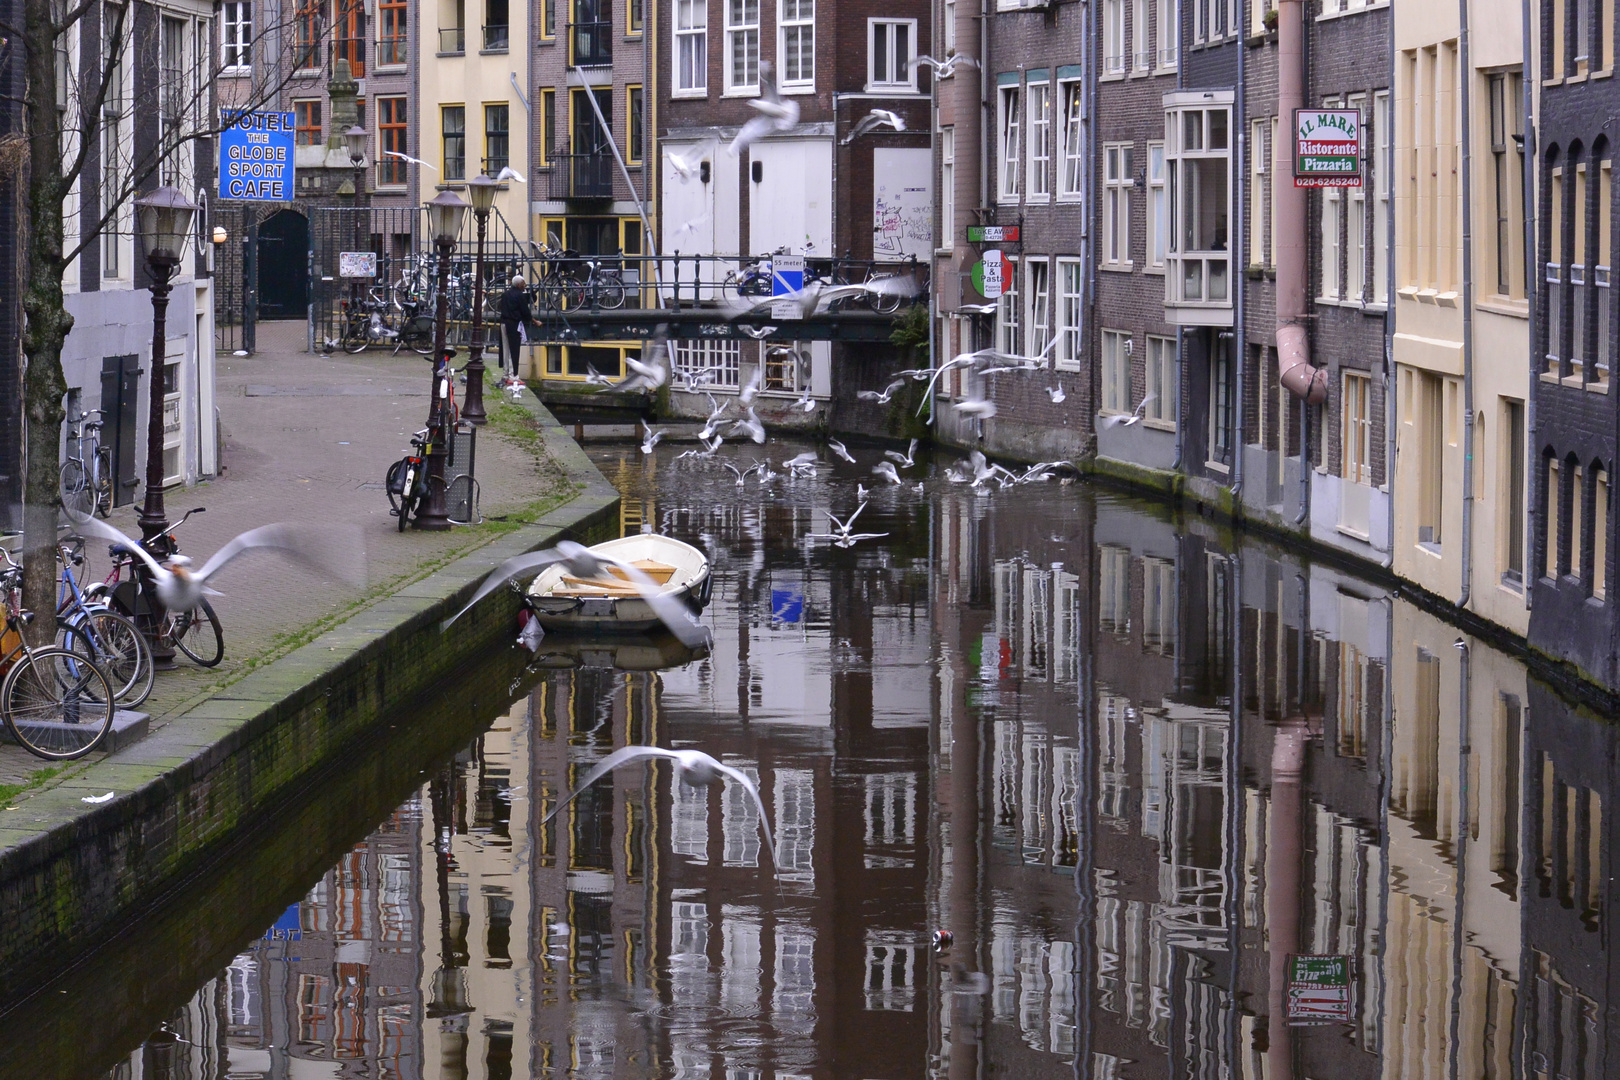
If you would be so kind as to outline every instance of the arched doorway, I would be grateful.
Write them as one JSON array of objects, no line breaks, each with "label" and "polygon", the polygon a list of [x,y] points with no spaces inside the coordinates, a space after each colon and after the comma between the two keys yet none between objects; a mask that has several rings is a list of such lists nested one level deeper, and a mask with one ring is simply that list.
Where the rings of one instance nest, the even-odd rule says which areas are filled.
[{"label": "arched doorway", "polygon": [[258,226],[258,316],[261,320],[306,318],[309,300],[308,256],[309,250],[309,228],[307,216],[297,211],[283,208]]}]

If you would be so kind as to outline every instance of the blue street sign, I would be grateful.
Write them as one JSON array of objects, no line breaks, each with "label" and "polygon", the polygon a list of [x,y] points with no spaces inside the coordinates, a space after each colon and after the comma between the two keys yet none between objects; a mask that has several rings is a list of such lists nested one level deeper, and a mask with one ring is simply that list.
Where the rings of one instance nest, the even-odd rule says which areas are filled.
[{"label": "blue street sign", "polygon": [[772,296],[786,296],[795,294],[803,290],[804,282],[805,257],[801,255],[775,255],[772,261]]},{"label": "blue street sign", "polygon": [[219,198],[223,200],[272,202],[284,202],[293,200],[295,122],[293,112],[270,111],[266,112],[226,112],[225,118],[229,125],[221,134],[219,148]]}]

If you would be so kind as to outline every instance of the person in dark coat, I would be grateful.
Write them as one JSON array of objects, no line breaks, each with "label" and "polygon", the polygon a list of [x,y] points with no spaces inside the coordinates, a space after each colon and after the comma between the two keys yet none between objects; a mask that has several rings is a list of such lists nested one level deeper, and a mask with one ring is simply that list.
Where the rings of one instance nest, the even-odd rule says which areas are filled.
[{"label": "person in dark coat", "polygon": [[497,311],[504,333],[504,348],[502,356],[503,373],[514,379],[518,376],[521,340],[520,326],[534,322],[535,318],[525,286],[525,279],[520,275],[513,275],[509,286],[498,299]]}]

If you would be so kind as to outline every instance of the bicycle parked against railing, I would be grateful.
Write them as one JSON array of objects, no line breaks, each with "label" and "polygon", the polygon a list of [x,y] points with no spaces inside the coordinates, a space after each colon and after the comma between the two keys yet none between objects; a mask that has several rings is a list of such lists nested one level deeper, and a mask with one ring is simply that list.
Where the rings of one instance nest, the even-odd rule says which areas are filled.
[{"label": "bicycle parked against railing", "polygon": [[411,441],[412,449],[401,459],[391,465],[386,476],[385,489],[391,505],[391,513],[398,519],[398,531],[403,532],[411,516],[428,494],[428,480],[425,459],[432,449],[428,428],[415,433]]},{"label": "bicycle parked against railing", "polygon": [[119,705],[130,708],[140,705],[150,694],[155,678],[155,668],[151,650],[144,636],[131,620],[100,603],[92,603],[81,586],[73,569],[84,565],[84,539],[75,535],[57,544],[61,564],[56,617],[58,646],[71,649],[102,666],[113,684],[115,699]]},{"label": "bicycle parked against railing", "polygon": [[35,648],[28,646],[22,634],[34,615],[20,607],[21,568],[7,560],[9,565],[0,568],[0,601],[4,606],[4,631],[0,633],[0,672],[5,672],[0,687],[0,715],[13,738],[33,755],[52,760],[79,758],[96,749],[113,725],[116,706],[111,680],[101,668],[73,650],[54,646]]},{"label": "bicycle parked against railing", "polygon": [[[160,644],[170,644],[200,666],[213,668],[223,660],[224,652],[222,626],[211,604],[205,597],[190,611],[176,612],[166,610],[151,636]],[[85,588],[86,599],[93,604],[104,604],[140,625],[150,621],[152,611],[160,606],[152,603],[145,591],[145,578],[135,570],[133,552],[122,544],[113,544],[108,549],[114,565],[105,580]],[[205,507],[194,507],[168,530],[143,546],[161,563],[179,553],[179,547],[173,533],[194,514],[206,512]]]},{"label": "bicycle parked against railing", "polygon": [[88,410],[68,419],[69,429],[67,436],[68,455],[60,467],[60,482],[63,505],[73,512],[86,516],[93,512],[104,518],[111,513],[113,497],[113,483],[110,449],[102,445],[100,437],[104,422],[102,409]]}]

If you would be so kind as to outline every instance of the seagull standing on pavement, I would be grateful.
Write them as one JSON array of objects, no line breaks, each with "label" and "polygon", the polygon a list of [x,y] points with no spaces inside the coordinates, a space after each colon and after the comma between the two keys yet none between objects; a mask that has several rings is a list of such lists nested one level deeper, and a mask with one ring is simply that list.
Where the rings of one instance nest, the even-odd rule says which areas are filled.
[{"label": "seagull standing on pavement", "polygon": [[542,825],[547,824],[578,795],[603,776],[624,765],[649,759],[674,761],[677,780],[696,787],[706,787],[722,777],[742,786],[756,806],[766,848],[775,867],[776,857],[767,813],[756,784],[745,773],[724,764],[706,753],[695,750],[671,750],[647,746],[627,746],[610,754],[594,766],[579,783],[543,820]]},{"label": "seagull standing on pavement", "polygon": [[334,536],[334,530],[314,530],[278,523],[243,532],[225,544],[197,570],[191,570],[191,560],[184,555],[170,555],[161,564],[148,550],[122,532],[97,518],[69,515],[80,534],[92,534],[134,554],[149,569],[158,598],[166,609],[179,614],[193,610],[209,591],[208,580],[232,560],[254,550],[271,549],[358,587],[365,582],[365,563],[363,539],[358,528],[341,530],[341,535]]}]

